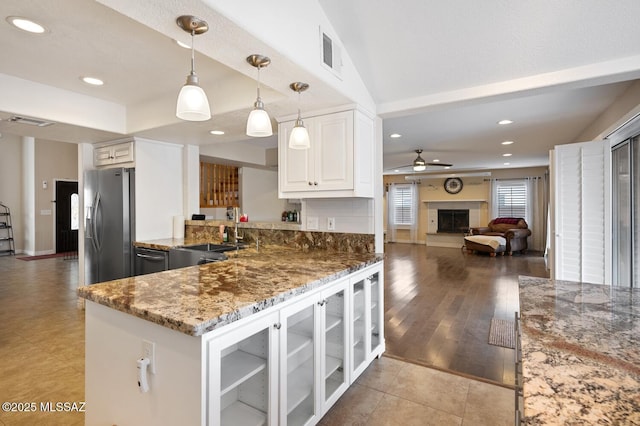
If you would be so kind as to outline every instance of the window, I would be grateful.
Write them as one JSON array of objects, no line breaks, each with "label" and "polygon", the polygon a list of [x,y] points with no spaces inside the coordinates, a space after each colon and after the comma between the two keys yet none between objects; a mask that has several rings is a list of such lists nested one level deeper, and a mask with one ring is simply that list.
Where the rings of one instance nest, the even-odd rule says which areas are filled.
[{"label": "window", "polygon": [[498,181],[495,194],[496,198],[497,217],[502,217],[527,218],[527,185],[525,180],[510,180],[508,181]]},{"label": "window", "polygon": [[411,185],[407,184],[408,185],[396,185],[392,186],[393,195],[394,221],[394,225],[414,225],[414,217],[413,206],[414,202],[413,198],[415,193],[412,189]]}]

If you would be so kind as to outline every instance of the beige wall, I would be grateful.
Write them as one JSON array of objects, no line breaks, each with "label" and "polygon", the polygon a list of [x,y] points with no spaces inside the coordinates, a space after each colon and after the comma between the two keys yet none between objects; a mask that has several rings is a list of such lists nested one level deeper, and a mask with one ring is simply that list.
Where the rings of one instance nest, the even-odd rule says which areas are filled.
[{"label": "beige wall", "polygon": [[[43,140],[36,140],[35,153],[35,211],[36,239],[35,249],[36,253],[55,252],[54,237],[55,228],[54,224],[55,214],[54,192],[55,188],[55,179],[77,181],[78,177],[77,145],[75,144]],[[47,188],[43,189],[43,181],[47,181]],[[51,211],[50,216],[43,213]]]},{"label": "beige wall", "polygon": [[[474,200],[484,200],[488,202],[480,204],[480,225],[485,225],[491,220],[488,216],[489,183],[486,179],[493,178],[502,179],[521,178],[535,176],[543,176],[547,171],[548,167],[534,167],[530,168],[486,170],[491,172],[491,176],[480,176],[462,177],[463,189],[457,194],[450,194],[445,191],[443,185],[446,178],[429,178],[421,179],[419,186],[419,208],[418,219],[419,223],[418,238],[420,243],[424,243],[427,231],[428,204],[424,201],[451,201]],[[389,183],[408,183],[404,175],[385,175],[384,180],[385,185]],[[409,241],[409,231],[400,229],[397,233],[397,241]],[[384,222],[386,231],[387,217],[387,208],[385,195],[384,206]]]}]

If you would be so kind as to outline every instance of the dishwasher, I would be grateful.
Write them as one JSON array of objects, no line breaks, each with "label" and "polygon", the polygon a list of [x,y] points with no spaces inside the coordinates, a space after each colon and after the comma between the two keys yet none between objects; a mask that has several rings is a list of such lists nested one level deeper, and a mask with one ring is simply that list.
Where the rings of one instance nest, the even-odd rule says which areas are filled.
[{"label": "dishwasher", "polygon": [[167,251],[138,247],[137,247],[135,249],[135,262],[134,266],[135,270],[135,275],[142,275],[151,273],[164,271],[169,269],[169,254]]}]

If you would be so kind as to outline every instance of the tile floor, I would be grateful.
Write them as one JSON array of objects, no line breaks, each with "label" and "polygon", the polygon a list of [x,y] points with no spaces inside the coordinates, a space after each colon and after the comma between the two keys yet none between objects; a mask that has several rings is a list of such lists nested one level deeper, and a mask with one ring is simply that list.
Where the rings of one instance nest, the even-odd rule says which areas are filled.
[{"label": "tile floor", "polygon": [[[0,402],[36,403],[35,412],[0,412],[0,426],[29,425],[84,425],[84,414],[76,412],[43,412],[41,403],[54,402],[82,402],[84,398],[84,312],[78,309],[75,288],[77,284],[77,262],[58,258],[33,261],[24,261],[11,257],[0,257]],[[321,421],[321,425],[501,425],[513,424],[513,390],[386,357],[373,363]]]},{"label": "tile floor", "polygon": [[372,364],[319,423],[323,426],[363,425],[370,426],[386,425],[421,426],[472,425],[476,426],[485,425],[497,426],[514,424],[514,390],[383,356]]}]

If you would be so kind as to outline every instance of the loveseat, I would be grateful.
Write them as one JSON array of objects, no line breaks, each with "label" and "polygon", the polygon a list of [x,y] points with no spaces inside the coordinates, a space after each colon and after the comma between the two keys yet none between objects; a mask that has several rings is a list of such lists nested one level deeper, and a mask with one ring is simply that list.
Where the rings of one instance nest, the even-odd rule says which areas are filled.
[{"label": "loveseat", "polygon": [[[470,229],[472,235],[479,235],[503,237],[506,241],[504,250],[509,256],[516,252],[526,253],[527,247],[527,238],[531,233],[526,222],[523,218],[510,218],[504,217],[494,219],[489,223],[487,227],[476,227]],[[490,251],[488,250],[480,250],[483,251]]]}]

